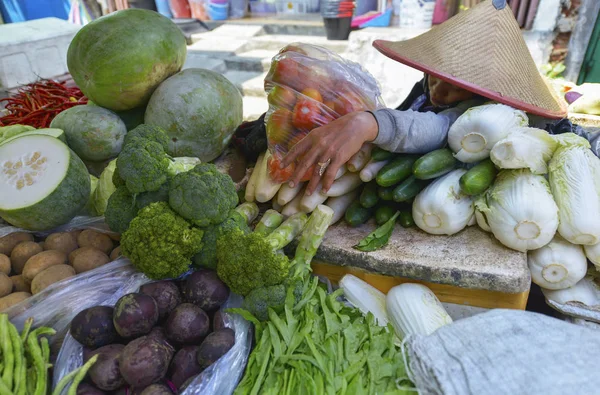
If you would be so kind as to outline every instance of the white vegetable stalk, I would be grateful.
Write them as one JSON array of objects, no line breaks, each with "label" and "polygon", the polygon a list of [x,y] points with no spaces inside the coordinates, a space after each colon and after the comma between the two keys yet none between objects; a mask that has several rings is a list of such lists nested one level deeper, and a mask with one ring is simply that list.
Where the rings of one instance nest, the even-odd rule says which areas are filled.
[{"label": "white vegetable stalk", "polygon": [[270,201],[278,192],[282,184],[274,182],[268,173],[268,162],[272,155],[268,150],[258,168],[258,173],[256,182],[255,197],[256,201],[263,203]]},{"label": "white vegetable stalk", "polygon": [[600,243],[593,245],[585,245],[584,248],[585,253],[588,259],[595,265],[596,269],[600,270]]},{"label": "white vegetable stalk", "polygon": [[357,199],[360,191],[356,189],[342,196],[329,198],[326,202],[326,205],[334,211],[334,215],[331,222],[332,225],[336,223],[341,220],[344,216],[346,211],[353,201]]},{"label": "white vegetable stalk", "polygon": [[390,160],[379,161],[377,162],[372,160],[366,164],[364,168],[360,171],[359,175],[361,180],[365,183],[369,182],[376,178],[377,174]]},{"label": "white vegetable stalk", "polygon": [[376,320],[379,326],[387,326],[388,322],[388,318],[386,310],[386,295],[366,282],[352,275],[346,274],[339,282],[339,286],[343,289],[346,299],[356,307],[364,314],[372,313]]},{"label": "white vegetable stalk", "polygon": [[295,198],[282,208],[281,212],[286,218],[297,213],[301,211],[300,206],[300,204],[304,196],[304,189],[297,194]]},{"label": "white vegetable stalk", "polygon": [[558,208],[552,197],[548,183],[543,176],[532,174],[529,170],[521,169],[519,170],[504,170],[499,173],[494,183],[485,194],[481,195],[475,203],[476,207],[485,217],[491,231],[498,240],[507,247],[523,252],[539,248],[549,243],[554,236],[558,227]]},{"label": "white vegetable stalk", "polygon": [[600,305],[600,292],[591,280],[584,278],[576,284],[574,286],[560,290],[551,290],[542,288],[542,292],[547,300],[550,300],[560,304],[565,304],[569,302],[579,302],[589,306]]},{"label": "white vegetable stalk", "polygon": [[311,213],[319,205],[325,202],[328,198],[328,196],[322,193],[322,185],[320,182],[317,187],[313,193],[309,196],[305,194],[300,202],[300,210],[306,213]]},{"label": "white vegetable stalk", "polygon": [[517,169],[526,168],[530,170],[535,174],[546,174],[548,170],[547,164],[550,160],[557,146],[555,139],[547,132],[541,129],[526,127],[513,129],[507,137],[497,142],[493,147],[490,154],[490,158],[495,165],[502,169]]},{"label": "white vegetable stalk", "polygon": [[245,200],[248,202],[255,202],[255,196],[257,180],[259,171],[258,170],[260,167],[265,155],[265,153],[259,155],[251,174],[245,191]]},{"label": "white vegetable stalk", "polygon": [[282,185],[277,195],[277,203],[282,206],[284,206],[295,198],[302,189],[306,183],[300,182],[293,187],[290,187],[288,182]]},{"label": "white vegetable stalk", "polygon": [[475,211],[475,216],[478,227],[483,230],[486,232],[490,232],[491,234],[491,229],[488,224],[487,219],[483,213],[477,209]]},{"label": "white vegetable stalk", "polygon": [[493,146],[502,139],[508,136],[509,132],[518,127],[527,126],[528,122],[528,118],[523,111],[517,110],[503,104],[488,104],[470,108],[456,120],[449,130],[448,141],[450,147],[459,161],[466,163],[471,163],[480,161],[488,157]]},{"label": "white vegetable stalk", "polygon": [[348,171],[353,172],[358,172],[363,169],[368,162],[371,156],[371,152],[373,148],[373,145],[368,143],[363,145],[359,151],[353,156],[350,159],[347,164]]},{"label": "white vegetable stalk", "polygon": [[585,277],[587,270],[587,261],[582,247],[578,245],[574,245],[563,239],[560,235],[556,235],[554,239],[544,247],[528,253],[528,263],[533,282],[543,288],[557,290],[571,287]]},{"label": "white vegetable stalk", "polygon": [[551,189],[559,209],[560,223],[558,231],[564,238],[574,244],[591,245],[600,243],[600,159],[593,154],[588,145],[587,147],[579,146],[559,148],[550,162],[549,169],[549,180]]},{"label": "white vegetable stalk", "polygon": [[341,196],[359,187],[362,183],[358,173],[354,173],[348,172],[341,177],[332,184],[330,188],[327,192],[327,197],[334,197]]},{"label": "white vegetable stalk", "polygon": [[460,231],[466,227],[472,218],[474,211],[474,203],[471,197],[461,192],[459,183],[460,179],[467,171],[463,169],[457,169],[436,180],[417,195],[412,206],[412,214],[416,225],[422,230],[428,233],[438,235],[451,235]]},{"label": "white vegetable stalk", "polygon": [[446,311],[437,297],[429,288],[421,284],[409,283],[405,283],[392,288],[388,293],[386,299],[386,306],[389,319],[393,326],[398,337],[402,339],[410,335],[430,335],[442,326],[452,323],[452,319]]}]

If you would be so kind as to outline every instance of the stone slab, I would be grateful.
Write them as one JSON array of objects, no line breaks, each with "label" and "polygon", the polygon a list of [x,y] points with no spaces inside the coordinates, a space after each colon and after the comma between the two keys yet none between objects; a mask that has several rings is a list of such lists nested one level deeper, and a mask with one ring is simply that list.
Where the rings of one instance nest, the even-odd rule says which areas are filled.
[{"label": "stone slab", "polygon": [[0,88],[9,89],[36,81],[39,77],[44,78],[51,78],[68,72],[66,56],[70,42],[79,29],[79,27],[57,18],[45,18],[37,20],[0,25]]},{"label": "stone slab", "polygon": [[243,115],[245,121],[252,121],[257,119],[264,113],[268,110],[268,102],[264,98],[260,98],[248,96],[244,96],[243,99]]},{"label": "stone slab", "polygon": [[199,52],[206,56],[217,58],[223,58],[235,55],[235,54],[244,52],[248,50],[249,40],[245,39],[229,38],[219,38],[215,36],[211,36],[204,39],[202,39],[188,46],[188,52]]},{"label": "stone slab", "polygon": [[375,228],[375,223],[369,223],[353,229],[344,223],[339,223],[329,229],[315,259],[340,266],[353,267],[388,276],[395,276],[473,289],[480,289],[505,293],[521,293],[529,290],[531,279],[525,254],[504,247],[489,234],[476,227],[470,227],[452,236],[433,236],[414,228],[408,229],[397,226],[387,246],[380,250],[366,253],[351,248]]},{"label": "stone slab", "polygon": [[348,41],[329,41],[326,37],[320,36],[292,35],[265,35],[256,37],[251,40],[250,49],[255,49],[272,50],[277,51],[290,43],[299,42],[307,43],[321,46],[329,49],[337,53],[342,53],[348,48]]},{"label": "stone slab", "polygon": [[221,59],[209,57],[197,52],[188,52],[185,62],[182,69],[195,68],[201,68],[210,70],[222,74],[227,71],[227,67],[225,61]]},{"label": "stone slab", "polygon": [[277,53],[277,51],[261,50],[253,50],[247,52],[241,53],[231,57],[226,58],[225,60],[228,70],[250,71],[261,72],[268,71],[272,59]]}]

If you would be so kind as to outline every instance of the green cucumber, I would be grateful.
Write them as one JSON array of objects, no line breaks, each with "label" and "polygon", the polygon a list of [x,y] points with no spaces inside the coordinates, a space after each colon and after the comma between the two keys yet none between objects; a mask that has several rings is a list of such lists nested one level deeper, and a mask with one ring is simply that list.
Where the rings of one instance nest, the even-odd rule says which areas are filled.
[{"label": "green cucumber", "polygon": [[390,159],[394,156],[394,153],[384,150],[378,147],[376,147],[372,150],[371,155],[371,160],[375,162],[378,162]]},{"label": "green cucumber", "polygon": [[371,216],[371,210],[365,208],[361,205],[359,200],[355,200],[348,208],[345,213],[345,219],[348,224],[352,227],[356,227],[368,221]]},{"label": "green cucumber", "polygon": [[415,226],[414,220],[412,216],[412,212],[407,210],[408,211],[401,211],[399,217],[398,216],[398,221],[403,228],[409,228]]},{"label": "green cucumber", "polygon": [[462,192],[468,195],[477,195],[482,193],[490,187],[495,179],[497,172],[497,170],[493,162],[489,158],[476,165],[465,173],[460,179],[460,186]]},{"label": "green cucumber", "polygon": [[393,199],[393,193],[394,187],[378,187],[378,194],[379,198],[385,201],[392,201]]},{"label": "green cucumber", "polygon": [[393,193],[393,200],[397,202],[405,202],[413,198],[422,190],[428,185],[428,181],[418,179],[414,176],[411,176],[394,188]]},{"label": "green cucumber", "polygon": [[363,190],[360,196],[360,202],[363,207],[368,209],[374,207],[377,203],[379,201],[379,197],[377,193],[378,185],[374,182],[370,182],[372,183],[367,184]]},{"label": "green cucumber", "polygon": [[375,219],[378,226],[382,225],[386,222],[391,218],[392,218],[397,211],[397,209],[392,206],[388,205],[382,205],[378,207],[377,208],[375,212]]},{"label": "green cucumber", "polygon": [[384,166],[378,173],[376,178],[377,184],[383,187],[389,187],[399,183],[410,176],[414,165],[418,158],[416,155],[403,155],[393,160]]},{"label": "green cucumber", "polygon": [[448,173],[454,169],[457,163],[451,150],[447,148],[443,148],[431,152],[421,157],[414,163],[412,171],[414,175],[417,179],[426,180],[436,178]]}]

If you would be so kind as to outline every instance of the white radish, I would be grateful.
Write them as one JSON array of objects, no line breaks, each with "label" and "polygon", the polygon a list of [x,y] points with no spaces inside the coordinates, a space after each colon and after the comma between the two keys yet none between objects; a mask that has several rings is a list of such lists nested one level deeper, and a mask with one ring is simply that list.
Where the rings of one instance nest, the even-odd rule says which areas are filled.
[{"label": "white radish", "polygon": [[297,213],[301,211],[300,207],[300,203],[304,196],[304,188],[296,197],[282,208],[281,213],[286,218]]},{"label": "white radish", "polygon": [[348,171],[353,172],[358,172],[362,170],[369,161],[371,156],[371,152],[373,148],[373,144],[364,144],[361,148],[355,155],[351,157],[347,164]]},{"label": "white radish", "polygon": [[336,180],[343,176],[347,172],[347,168],[346,166],[341,166],[336,174],[335,179]]},{"label": "white radish", "polygon": [[318,185],[314,192],[309,196],[305,194],[302,199],[300,203],[300,210],[306,213],[310,213],[315,210],[317,206],[323,203],[328,199],[327,195],[322,193],[322,184],[318,184]]},{"label": "white radish", "polygon": [[276,195],[280,188],[282,184],[274,182],[271,178],[268,173],[268,161],[271,156],[270,152],[267,151],[259,168],[258,169],[258,173],[256,185],[255,195],[256,201],[261,203],[265,203],[269,201]]},{"label": "white radish", "polygon": [[279,204],[278,204],[276,200],[273,200],[272,203],[272,208],[278,212],[281,213],[283,206]]},{"label": "white radish", "polygon": [[341,196],[329,198],[325,204],[329,207],[334,211],[334,215],[332,219],[331,224],[336,223],[344,217],[346,211],[353,201],[357,199],[359,194],[359,190],[355,188],[355,190]]},{"label": "white radish", "polygon": [[296,197],[303,187],[305,183],[301,182],[294,186],[293,188],[289,186],[289,182],[282,185],[277,195],[277,202],[280,206],[284,206]]},{"label": "white radish", "polygon": [[390,160],[378,161],[380,162],[375,162],[371,160],[360,172],[360,178],[363,182],[367,183],[375,179],[378,173]]},{"label": "white radish", "polygon": [[327,192],[327,197],[335,197],[343,195],[359,187],[363,183],[358,173],[347,173],[339,179],[335,181]]},{"label": "white radish", "polygon": [[258,174],[258,170],[264,158],[265,153],[259,155],[251,174],[245,191],[245,200],[248,202],[254,202],[255,198],[256,186]]}]

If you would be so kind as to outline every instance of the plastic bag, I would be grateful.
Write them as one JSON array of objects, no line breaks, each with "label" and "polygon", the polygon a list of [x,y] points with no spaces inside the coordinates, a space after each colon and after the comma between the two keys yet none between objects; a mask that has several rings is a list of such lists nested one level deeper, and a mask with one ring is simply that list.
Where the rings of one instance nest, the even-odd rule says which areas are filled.
[{"label": "plastic bag", "polygon": [[[380,88],[375,78],[358,64],[344,59],[338,55],[324,48],[308,44],[294,43],[285,47],[273,58],[270,70],[265,79],[265,90],[268,94],[269,110],[265,119],[269,149],[273,156],[269,164],[269,174],[274,181],[284,183],[293,174],[294,164],[284,169],[279,168],[279,162],[294,145],[308,135],[311,130],[324,125],[346,114],[357,111],[375,110],[384,107]],[[311,168],[307,173],[307,177],[313,174]]]},{"label": "plastic bag", "polygon": [[32,231],[19,228],[10,225],[0,221],[0,238],[15,232],[22,232],[31,233],[39,237],[46,237],[52,233],[63,232],[67,232],[75,230],[91,229],[103,233],[111,235],[118,235],[111,231],[105,222],[104,217],[77,216],[67,223],[49,231]]}]

